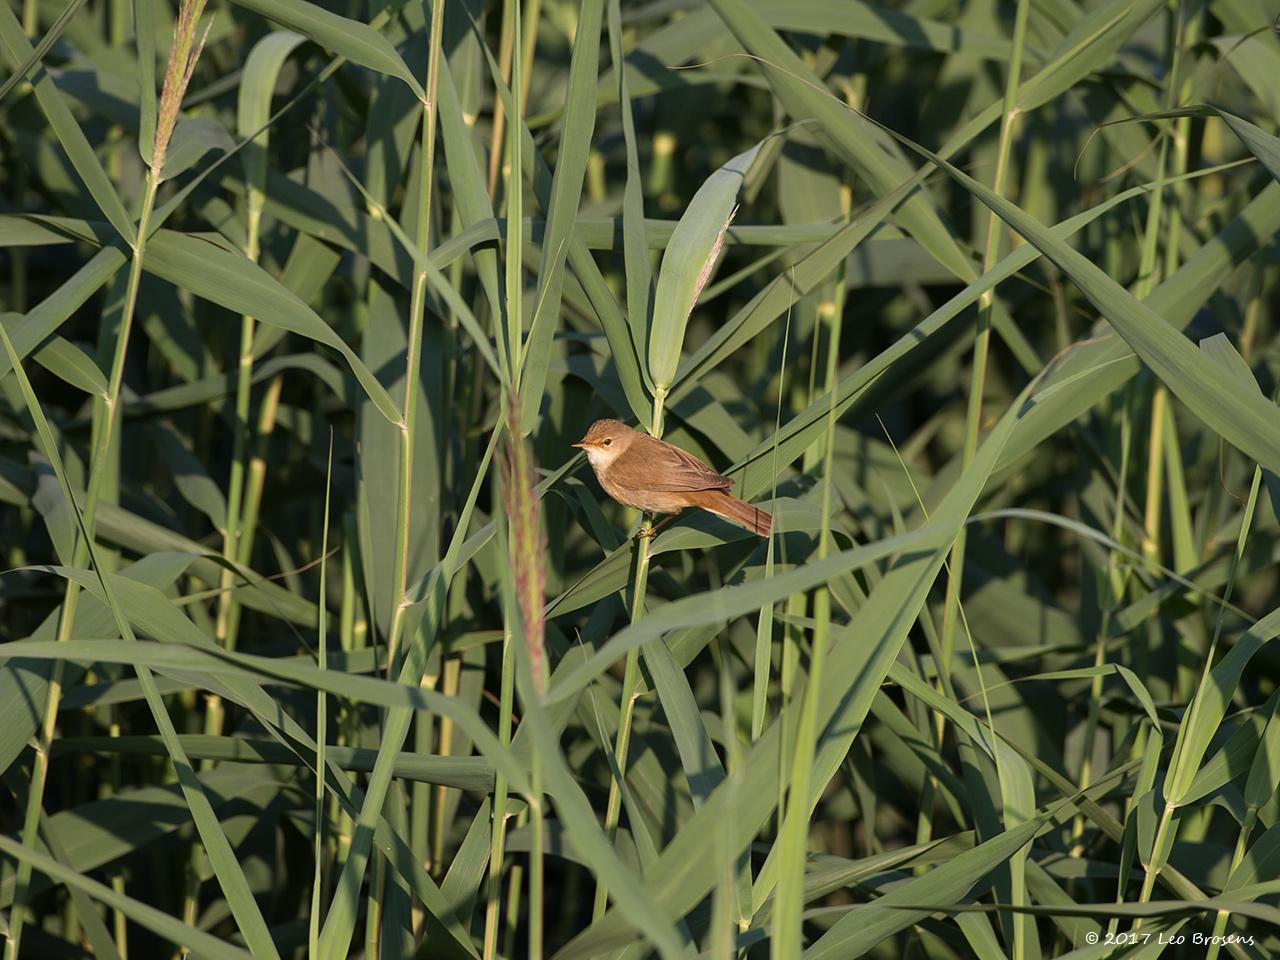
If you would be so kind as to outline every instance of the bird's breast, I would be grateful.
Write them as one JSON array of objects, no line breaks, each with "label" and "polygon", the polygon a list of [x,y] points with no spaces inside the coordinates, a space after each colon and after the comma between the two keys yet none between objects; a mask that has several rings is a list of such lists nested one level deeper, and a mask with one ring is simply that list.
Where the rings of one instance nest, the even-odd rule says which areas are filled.
[{"label": "bird's breast", "polygon": [[650,512],[667,514],[678,513],[687,505],[687,499],[679,493],[646,490],[621,483],[611,476],[611,472],[607,469],[596,472],[602,487],[611,498],[626,506]]}]

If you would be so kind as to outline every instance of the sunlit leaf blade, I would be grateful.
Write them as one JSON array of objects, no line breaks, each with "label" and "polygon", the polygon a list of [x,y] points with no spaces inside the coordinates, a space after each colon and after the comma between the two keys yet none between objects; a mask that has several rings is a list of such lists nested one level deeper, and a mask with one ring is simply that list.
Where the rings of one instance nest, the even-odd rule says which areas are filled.
[{"label": "sunlit leaf blade", "polygon": [[1276,407],[1257,391],[1206,360],[1197,348],[1170,326],[1148,305],[1138,300],[1091,261],[1057,238],[1044,226],[1014,205],[923,148],[913,147],[960,183],[1064,272],[1143,360],[1195,414],[1220,434],[1273,471],[1280,469],[1280,422]]},{"label": "sunlit leaf blade", "polygon": [[119,910],[141,925],[150,929],[174,943],[187,947],[215,960],[243,960],[253,955],[248,952],[230,945],[194,927],[187,925],[143,902],[118,894],[109,887],[64,867],[48,856],[27,848],[7,837],[0,835],[0,849],[10,856],[32,862],[43,872],[67,884],[76,886],[94,898]]},{"label": "sunlit leaf blade", "polygon": [[721,251],[724,235],[729,225],[744,178],[761,148],[758,144],[750,150],[735,156],[707,179],[690,202],[665,249],[654,295],[653,317],[648,346],[649,371],[656,388],[665,392],[671,386],[680,358],[688,319]]},{"label": "sunlit leaf blade", "polygon": [[305,0],[237,0],[237,4],[275,21],[358,64],[402,80],[421,99],[426,95],[417,80],[390,42],[369,24],[338,15]]}]

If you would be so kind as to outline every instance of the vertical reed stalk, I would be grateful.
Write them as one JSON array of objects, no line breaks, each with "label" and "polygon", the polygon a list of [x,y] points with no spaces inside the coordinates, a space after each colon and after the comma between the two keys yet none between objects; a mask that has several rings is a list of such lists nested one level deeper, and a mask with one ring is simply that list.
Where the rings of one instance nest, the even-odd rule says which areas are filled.
[{"label": "vertical reed stalk", "polygon": [[[409,827],[410,847],[417,862],[428,864],[428,869],[435,873],[439,868],[430,855],[432,837],[431,828],[434,823],[432,802],[433,793],[429,784],[416,782],[412,786],[409,807]],[[417,752],[429,754],[435,752],[435,718],[431,713],[421,712],[414,719],[414,747]],[[440,679],[429,671],[420,679],[419,686],[425,689],[434,689]],[[440,656],[445,656],[443,649]]]},{"label": "vertical reed stalk", "polygon": [[[110,454],[118,420],[125,361],[140,287],[145,250],[169,141],[176,125],[184,94],[205,41],[196,35],[205,0],[186,0],[180,10],[160,103],[154,149],[148,164],[140,213],[134,234],[130,239],[131,259],[119,329],[116,333],[106,395],[95,401],[88,483],[82,509],[84,535],[77,537],[70,566],[81,569],[89,562],[99,500],[113,461]],[[32,775],[24,814],[22,838],[27,844],[35,847],[62,691],[64,664],[60,659],[53,664],[33,761]],[[17,960],[26,916],[32,867],[30,861],[19,861],[8,928],[5,938],[5,960]],[[71,638],[75,622],[80,588],[76,581],[68,579],[55,636],[60,643]]]},{"label": "vertical reed stalk", "polygon": [[[247,529],[243,516],[246,480],[250,467],[247,461],[249,457],[250,419],[255,321],[251,315],[242,315],[233,415],[233,446],[228,485],[227,505],[222,556],[228,564],[236,563],[240,555],[240,539]],[[233,589],[235,576],[231,568],[227,565],[221,572],[220,592],[215,625],[215,637],[221,647],[231,650],[236,646],[239,617],[232,612],[238,606]],[[255,186],[251,185],[247,194],[245,257],[256,264],[260,254],[260,231],[265,195]],[[219,722],[207,724],[206,734],[221,734],[221,711],[210,710],[206,717],[211,721],[216,717]]]},{"label": "vertical reed stalk", "polygon": [[[443,858],[446,823],[446,801],[449,788],[437,784],[429,807],[433,816],[431,862],[433,872],[443,876],[444,866]],[[442,693],[449,698],[457,696],[462,663],[461,656],[457,654],[445,657],[443,655],[441,685]],[[438,756],[452,756],[453,720],[445,715],[440,720],[438,748]]]},{"label": "vertical reed stalk", "polygon": [[[246,313],[241,318],[240,339],[237,358],[236,389],[233,404],[233,446],[229,473],[223,536],[222,556],[226,563],[221,570],[215,628],[215,641],[225,649],[234,650],[238,641],[239,606],[234,593],[235,575],[231,567],[240,557],[240,539],[246,528],[242,513],[249,453],[250,417],[255,320]],[[260,234],[265,195],[258,182],[249,182],[245,202],[246,231],[243,251],[248,260],[257,264],[260,256]],[[210,693],[205,716],[205,735],[220,736],[225,718],[220,696]],[[206,760],[201,766],[208,768],[211,764]]]},{"label": "vertical reed stalk", "polygon": [[[627,653],[619,703],[619,722],[615,737],[614,752],[617,776],[611,777],[604,819],[605,831],[611,842],[616,840],[621,810],[621,778],[625,778],[628,760],[631,731],[635,702],[642,695],[638,648],[634,648]],[[633,549],[630,623],[635,624],[641,617],[646,595],[650,555],[650,544],[653,524],[651,518],[646,515],[642,520]],[[608,890],[604,882],[598,880],[593,908],[593,921],[603,916],[607,908]]]},{"label": "vertical reed stalk", "polygon": [[[341,553],[341,590],[342,596],[339,617],[339,645],[345,655],[363,647],[366,633],[358,611],[359,603],[356,574],[357,562],[354,546],[359,540],[355,518],[350,512],[343,516],[342,539],[345,546]],[[333,796],[329,822],[334,825],[331,832],[331,853],[333,870],[340,870],[345,861],[350,844],[353,825],[350,812]],[[358,715],[351,705],[339,700],[335,724],[335,742],[341,746],[352,746],[358,738]]]},{"label": "vertical reed stalk", "polygon": [[[1165,420],[1168,415],[1168,389],[1159,381],[1153,388],[1150,410],[1150,438],[1148,450],[1142,549],[1143,556],[1153,564],[1158,564],[1161,556],[1161,524],[1164,499]],[[1177,266],[1177,246],[1181,228],[1180,188],[1173,193],[1175,201],[1169,213],[1163,273],[1158,263],[1158,236],[1164,208],[1164,189],[1158,188],[1152,192],[1135,295],[1144,300],[1161,277],[1169,275]],[[1168,85],[1165,91],[1165,109],[1170,110],[1177,106],[1184,90],[1189,90],[1190,77],[1179,87],[1183,46],[1194,42],[1194,27],[1185,22],[1180,0],[1172,6],[1175,22],[1172,34]],[[1188,156],[1189,119],[1169,121],[1171,134],[1162,139],[1157,168],[1157,179],[1163,179],[1167,172],[1169,147],[1172,140],[1174,159],[1172,176],[1185,172]]]},{"label": "vertical reed stalk", "polygon": [[[1151,564],[1158,564],[1161,554],[1161,517],[1164,495],[1164,425],[1168,400],[1167,389],[1162,382],[1157,382],[1152,391],[1143,530],[1141,553]],[[1144,300],[1159,280],[1157,240],[1163,211],[1163,190],[1158,188],[1152,194],[1144,235],[1135,296]],[[1157,827],[1149,865],[1144,876],[1139,903],[1148,902],[1166,857],[1176,837],[1177,825],[1176,806],[1166,802]],[[1177,83],[1184,39],[1184,24],[1180,2],[1174,4],[1172,14],[1175,19],[1171,46],[1169,80],[1165,93],[1166,110],[1175,105],[1178,95]],[[1169,138],[1162,138],[1157,166],[1157,179],[1163,179],[1167,170]],[[1211,649],[1204,668],[1207,675],[1212,659]],[[1136,932],[1143,924],[1139,917],[1132,926]],[[1170,219],[1177,221],[1179,214],[1175,209]]]},{"label": "vertical reed stalk", "polygon": [[[796,739],[781,820],[779,864],[774,885],[776,902],[770,940],[771,956],[776,960],[799,957],[803,946],[804,875],[807,859],[808,837],[811,812],[812,772],[817,743],[817,712],[830,629],[831,599],[829,587],[824,584],[815,590],[813,602],[814,630],[807,680],[802,692]],[[836,423],[836,390],[829,389],[823,460],[823,479],[817,560],[827,557],[831,548]],[[817,313],[829,321],[826,382],[833,389],[838,380],[839,354],[844,302],[843,266],[838,272],[838,281],[830,307]]]},{"label": "vertical reed stalk", "polygon": [[[768,699],[768,688],[771,677],[774,603],[769,603],[762,606],[757,622],[757,634],[754,656],[751,725],[751,739],[754,744],[763,732]],[[779,436],[781,429],[781,418],[784,398],[789,340],[791,325],[791,310],[788,309],[779,364],[779,381],[777,407],[774,429],[775,438]],[[771,578],[774,570],[773,532],[772,528],[766,547],[765,579]],[[775,513],[777,490],[777,447],[775,442],[773,468],[774,477],[772,489],[771,513]]]},{"label": "vertical reed stalk", "polygon": [[[973,353],[971,381],[966,410],[962,463],[966,468],[976,454],[981,428],[995,294],[994,288],[982,294],[977,311],[977,329]],[[1017,118],[1016,101],[1026,40],[1029,0],[1019,0],[1016,8],[1011,55],[1006,81],[992,189],[997,194],[1004,194]],[[939,682],[945,687],[949,680],[965,565],[966,529],[962,526],[953,544],[947,568],[947,577],[940,637]],[[992,212],[988,217],[982,269],[985,274],[999,261],[1006,231],[1003,221]],[[922,807],[917,832],[917,842],[927,841],[932,835],[932,811]],[[945,735],[945,722],[942,714],[935,714],[934,741],[940,749]],[[928,778],[925,793],[931,806],[938,787],[932,774]]]},{"label": "vertical reed stalk", "polygon": [[[747,905],[737,903],[734,862],[735,855],[730,838],[730,824],[723,818],[717,829],[717,861],[721,866],[720,874],[712,895],[712,919],[709,954],[713,960],[728,960],[735,955],[736,934],[746,930],[750,924]],[[741,776],[742,752],[736,726],[736,717],[734,709],[735,693],[727,657],[720,657],[719,694],[722,727],[726,732],[725,782],[723,787],[732,799],[738,793]]]},{"label": "vertical reed stalk", "polygon": [[[1211,675],[1215,652],[1220,639],[1227,605],[1230,601],[1255,511],[1262,475],[1261,467],[1255,466],[1249,495],[1245,506],[1222,602],[1218,608],[1213,636],[1207,653],[1196,693],[1182,720],[1180,733],[1195,729],[1206,691],[1213,683]],[[1138,903],[1149,902],[1156,880],[1163,869],[1177,837],[1178,821],[1177,814],[1181,793],[1167,799],[1156,831],[1150,863],[1144,876]],[[1194,770],[1190,763],[1198,763],[1198,758],[1189,762],[1189,755],[1180,749],[1184,741],[1180,735],[1166,778],[1166,784],[1175,784],[1174,791],[1188,783]],[[1142,919],[1138,918],[1132,927],[1136,931],[1142,926]]]},{"label": "vertical reed stalk", "polygon": [[[1248,841],[1256,826],[1258,815],[1258,805],[1249,804],[1235,844],[1227,876],[1232,877],[1242,862],[1248,846]],[[1216,913],[1209,946],[1205,956],[1206,960],[1217,960],[1221,950],[1222,940],[1225,933],[1230,911],[1225,909],[1220,909]]]},{"label": "vertical reed stalk", "polygon": [[[505,316],[495,325],[509,379],[508,417],[514,422],[518,415],[520,370],[523,353],[522,296],[523,287],[522,256],[522,214],[523,208],[521,123],[508,123],[506,142],[506,176],[505,183],[507,222],[505,272]],[[500,771],[495,778],[490,860],[487,883],[483,960],[493,960],[497,947],[501,877],[504,860],[509,784]],[[515,680],[516,659],[509,622],[504,631],[501,677],[498,735],[504,745],[510,743]],[[511,73],[513,105],[520,102],[523,72],[520,15],[520,0],[509,0],[509,10],[503,10],[514,34],[511,43],[513,61]],[[521,440],[517,433],[509,438],[513,444]]]},{"label": "vertical reed stalk", "polygon": [[539,751],[535,748],[530,755],[532,793],[530,809],[532,819],[529,886],[529,939],[527,956],[532,960],[542,960],[543,952],[545,897],[545,871],[544,866],[546,835],[545,830],[545,815],[542,806],[542,763]]},{"label": "vertical reed stalk", "polygon": [[[414,447],[416,436],[423,329],[425,321],[427,272],[424,266],[414,270],[411,289],[409,327],[405,359],[404,399],[399,427],[400,443],[400,479],[397,504],[396,541],[393,569],[393,606],[388,639],[388,677],[396,676],[407,601],[409,561],[411,536]],[[422,179],[415,216],[415,247],[424,255],[429,251],[434,177],[439,59],[442,54],[442,36],[444,0],[432,0],[428,68],[420,146]]]},{"label": "vertical reed stalk", "polygon": [[[1174,819],[1177,809],[1172,803],[1166,803],[1162,809],[1154,837],[1150,861],[1145,871],[1138,901],[1139,904],[1149,903],[1157,879],[1166,861],[1168,853],[1172,846],[1176,829]],[[1144,919],[1140,916],[1135,919],[1132,929],[1135,933],[1143,927]]]},{"label": "vertical reed stalk", "polygon": [[[503,941],[502,956],[513,957],[517,955],[517,938],[520,919],[520,908],[525,887],[524,868],[522,862],[516,861],[510,866],[507,879],[507,893],[503,929]],[[529,812],[527,808],[516,815],[515,824],[517,830],[521,830],[527,825]]]},{"label": "vertical reed stalk", "polygon": [[[499,769],[495,774],[494,798],[490,856],[487,875],[485,921],[482,960],[493,960],[496,955],[499,919],[499,907],[502,871],[505,858],[505,839],[509,786],[505,775]],[[504,747],[510,744],[514,691],[515,652],[513,648],[510,628],[504,631],[499,702],[498,737]]]},{"label": "vertical reed stalk", "polygon": [[[314,810],[315,821],[313,885],[308,930],[308,957],[317,957],[322,913],[326,834],[325,829],[326,815],[325,773],[327,761],[326,750],[328,718],[326,692],[317,689],[316,740],[317,747]],[[319,579],[319,607],[317,645],[319,670],[327,670],[327,620],[326,611],[329,519],[332,470],[333,438],[330,434],[321,540],[321,557]]]},{"label": "vertical reed stalk", "polygon": [[[627,652],[619,704],[619,719],[614,748],[617,776],[611,778],[603,826],[610,841],[616,840],[620,817],[622,784],[619,778],[625,778],[626,774],[635,702],[643,692],[639,662],[640,648],[634,647]],[[630,623],[635,624],[643,614],[650,562],[653,527],[652,518],[646,514],[642,518],[634,543],[630,594],[631,598]],[[666,390],[660,387],[655,390],[650,434],[661,440],[664,416]],[[592,919],[599,919],[607,911],[608,891],[605,883],[597,881]]]},{"label": "vertical reed stalk", "polygon": [[[283,385],[283,375],[277,375],[269,381],[259,406],[254,453],[248,465],[235,561],[240,567],[249,567],[251,563],[265,480],[271,438],[275,428]],[[229,610],[228,637],[236,637],[243,606],[237,602]],[[352,543],[353,539],[348,538],[345,542]]]},{"label": "vertical reed stalk", "polygon": [[[536,484],[536,469],[530,449],[530,442],[523,437],[520,421],[520,397],[513,390],[508,398],[507,458],[502,488],[507,520],[509,569],[512,573],[520,621],[520,633],[526,656],[516,661],[520,667],[527,663],[532,682],[522,687],[534,701],[540,701],[545,692],[546,672],[544,647],[546,578],[545,563],[546,542],[542,527]],[[543,861],[545,843],[541,751],[536,747],[531,750],[531,791],[527,799],[532,835],[529,868],[528,942],[527,956],[535,960],[541,960],[543,949],[544,868]],[[525,702],[524,713],[537,708],[537,704]]]},{"label": "vertical reed stalk", "polygon": [[[542,0],[526,0],[523,12],[522,37],[522,44],[517,62],[520,73],[520,88],[518,92],[513,91],[513,100],[517,102],[522,116],[527,115],[527,107],[532,80],[532,76],[537,40],[537,26],[540,20]],[[572,35],[568,39],[572,45]]]},{"label": "vertical reed stalk", "polygon": [[1246,362],[1250,362],[1263,304],[1262,292],[1264,285],[1266,270],[1265,264],[1260,260],[1255,262],[1253,291],[1245,311],[1239,342],[1239,351]]},{"label": "vertical reed stalk", "polygon": [[[991,335],[991,324],[995,298],[994,289],[983,293],[978,305],[977,330],[973,354],[973,365],[966,414],[962,462],[966,468],[976,454],[982,422],[983,403]],[[1029,0],[1019,0],[1016,11],[1011,56],[1007,75],[992,191],[1003,195],[1010,162],[1013,137],[1018,117],[1016,102],[1026,37]],[[939,672],[949,673],[963,576],[966,537],[963,526],[951,550],[940,641],[942,659],[938,666]],[[983,273],[990,271],[999,260],[1006,230],[1001,219],[992,212],[989,216],[983,259]],[[939,743],[942,722],[939,715]]]},{"label": "vertical reed stalk", "polygon": [[[1274,705],[1250,768],[1243,794],[1246,809],[1233,852],[1225,893],[1234,887],[1233,881],[1245,855],[1262,807],[1270,802],[1275,792],[1276,769],[1280,747],[1272,733],[1278,718]],[[1207,960],[1216,960],[1220,950],[1230,911],[1224,909],[1217,912]],[[1254,479],[1255,485],[1262,474],[1255,468]]]},{"label": "vertical reed stalk", "polygon": [[[1095,642],[1093,667],[1101,667],[1105,660],[1106,639],[1109,634],[1112,617],[1124,594],[1125,578],[1119,567],[1115,549],[1108,551],[1105,571],[1099,582],[1101,598],[1101,615]],[[1132,405],[1127,399],[1120,407],[1120,467],[1110,534],[1112,540],[1121,544],[1124,533],[1125,507],[1132,434],[1130,414]],[[1103,677],[1099,674],[1090,680],[1090,692],[1080,766],[1077,781],[1082,789],[1092,782],[1093,755],[1100,718]],[[1073,820],[1071,856],[1083,855],[1083,836],[1086,823],[1085,815],[1081,813]]]},{"label": "vertical reed stalk", "polygon": [[[397,677],[400,671],[405,616],[410,604],[408,596],[409,561],[412,544],[412,518],[415,446],[417,439],[421,360],[426,308],[427,270],[422,266],[417,266],[412,277],[405,358],[404,387],[399,433],[399,474],[392,581],[393,606],[388,632],[387,678]],[[420,178],[414,215],[414,247],[425,256],[430,248],[436,135],[439,62],[442,55],[443,0],[432,0],[425,98],[423,104],[420,144]],[[386,861],[379,861],[372,875],[375,886],[385,891],[387,876]],[[371,911],[369,933],[376,937],[381,920],[374,924]],[[420,855],[426,850],[424,841],[415,854]]]},{"label": "vertical reed stalk", "polygon": [[[505,103],[501,97],[494,97],[492,131],[487,174],[488,192],[492,197],[495,193],[504,145],[504,128],[506,120]],[[515,25],[518,16],[515,12],[515,0],[503,0],[498,56],[499,72],[504,84],[510,86],[512,57],[515,40]]]}]

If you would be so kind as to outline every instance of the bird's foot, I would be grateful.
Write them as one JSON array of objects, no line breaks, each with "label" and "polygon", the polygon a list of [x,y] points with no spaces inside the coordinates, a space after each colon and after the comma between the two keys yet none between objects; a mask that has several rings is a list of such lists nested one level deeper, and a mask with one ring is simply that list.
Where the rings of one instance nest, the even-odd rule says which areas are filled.
[{"label": "bird's foot", "polygon": [[647,539],[651,538],[664,526],[676,517],[678,514],[671,514],[655,525],[642,525],[637,533],[637,537],[641,539]]}]

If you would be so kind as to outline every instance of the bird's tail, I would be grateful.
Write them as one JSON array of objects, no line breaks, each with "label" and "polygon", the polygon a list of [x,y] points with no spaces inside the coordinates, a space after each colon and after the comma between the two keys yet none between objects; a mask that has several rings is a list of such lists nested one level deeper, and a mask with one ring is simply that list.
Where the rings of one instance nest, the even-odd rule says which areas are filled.
[{"label": "bird's tail", "polygon": [[749,503],[720,490],[701,491],[696,505],[713,513],[761,537],[768,537],[773,519],[770,514]]}]

